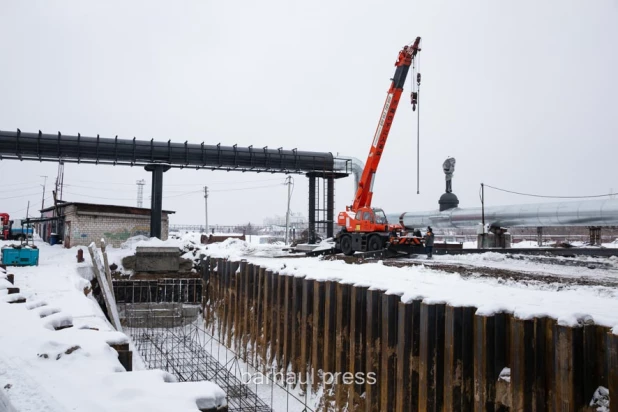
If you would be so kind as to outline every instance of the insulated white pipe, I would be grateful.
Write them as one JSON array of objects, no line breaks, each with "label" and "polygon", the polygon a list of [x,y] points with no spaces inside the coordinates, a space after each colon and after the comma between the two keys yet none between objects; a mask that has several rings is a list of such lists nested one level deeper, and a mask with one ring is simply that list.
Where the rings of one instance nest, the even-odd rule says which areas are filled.
[{"label": "insulated white pipe", "polygon": [[[506,227],[539,227],[562,226],[618,226],[618,199],[605,199],[603,200],[589,200],[574,202],[559,202],[535,204],[512,205],[489,207],[485,207],[485,223],[491,226]],[[391,223],[400,222],[406,229],[424,228],[428,226],[435,228],[456,228],[475,227],[482,223],[481,208],[456,208],[443,211],[408,212],[397,214],[391,213],[386,216]]]}]

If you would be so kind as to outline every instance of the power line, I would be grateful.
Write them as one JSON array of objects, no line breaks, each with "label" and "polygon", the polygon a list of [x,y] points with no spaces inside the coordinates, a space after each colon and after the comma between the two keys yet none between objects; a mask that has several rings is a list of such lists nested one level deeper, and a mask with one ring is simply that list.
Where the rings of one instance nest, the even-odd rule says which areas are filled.
[{"label": "power line", "polygon": [[119,198],[105,197],[90,195],[76,193],[70,192],[64,192],[66,193],[73,196],[79,196],[83,197],[100,199],[111,200],[134,200],[134,198]]},{"label": "power line", "polygon": [[4,184],[0,185],[0,188],[10,187],[17,186],[22,186],[28,184],[37,184],[40,182],[36,181],[30,181],[26,182],[16,183]]},{"label": "power line", "polygon": [[614,195],[612,194],[593,195],[587,196],[560,196],[542,195],[523,193],[494,187],[490,185],[484,184],[485,187],[488,187],[499,191],[525,196],[543,198],[553,198],[568,199],[589,198],[593,198],[608,197]]},{"label": "power line", "polygon": [[279,187],[285,184],[279,184],[273,185],[257,186],[241,188],[229,189],[209,190],[209,192],[227,192],[231,191],[248,190],[261,188],[278,187]]},{"label": "power line", "polygon": [[3,197],[2,200],[7,200],[12,199],[21,198],[29,196],[38,196],[39,194],[39,192],[36,193],[26,194],[15,196],[7,197]]},{"label": "power line", "polygon": [[[70,192],[64,192],[70,195],[75,196],[79,196],[89,198],[101,199],[106,200],[134,200],[134,198],[120,198],[99,196],[80,193]],[[209,190],[209,192],[226,192],[233,191],[248,190],[264,188],[277,187],[281,186],[281,184],[277,184],[275,185],[271,185],[257,186],[229,189]],[[191,194],[203,193],[203,189],[198,190],[190,191],[172,195],[164,195],[164,198],[170,198],[179,197]],[[146,198],[150,199],[150,195]]]},{"label": "power line", "polygon": [[39,190],[42,185],[41,184],[37,184],[37,185],[28,186],[28,187],[17,188],[13,188],[5,190],[2,190],[5,188],[0,187],[0,191],[1,190],[6,193],[11,193],[11,194],[25,191],[30,190],[30,191],[35,190]]},{"label": "power line", "polygon": [[[281,179],[275,178],[271,179],[246,180],[238,181],[213,181],[208,184],[222,184],[226,185],[231,184],[250,183],[259,182],[275,181],[279,181]],[[82,180],[78,179],[74,179],[73,181],[84,183],[93,183],[103,185],[112,185],[135,186],[131,183],[120,182],[98,181]],[[165,187],[177,187],[184,186],[203,187],[203,185],[198,183],[192,184],[187,183],[185,184],[166,184]],[[79,185],[71,185],[77,187]],[[84,185],[80,187],[85,187]]]},{"label": "power line", "polygon": [[[9,212],[8,211],[9,215],[13,215],[22,211],[26,210],[28,208],[27,206],[21,209]],[[45,201],[52,199],[54,197],[51,195],[47,197],[46,196]]]}]

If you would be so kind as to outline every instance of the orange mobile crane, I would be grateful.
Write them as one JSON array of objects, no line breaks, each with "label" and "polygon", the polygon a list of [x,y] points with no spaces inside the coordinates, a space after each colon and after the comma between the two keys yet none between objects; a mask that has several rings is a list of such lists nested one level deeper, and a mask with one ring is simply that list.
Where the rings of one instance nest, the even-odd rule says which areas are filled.
[{"label": "orange mobile crane", "polygon": [[[362,175],[360,179],[353,204],[346,207],[346,211],[338,213],[338,225],[343,227],[336,237],[336,248],[342,251],[346,255],[351,255],[358,251],[364,252],[381,250],[396,237],[403,228],[398,224],[389,224],[383,210],[371,207],[374,179],[399,102],[407,75],[416,58],[419,51],[421,38],[417,37],[413,44],[405,46],[401,50],[395,63],[396,71],[391,83]],[[413,109],[415,111],[418,97],[416,92],[411,93]],[[421,246],[421,242],[416,238],[409,238],[411,245]],[[417,82],[420,86],[420,72],[417,76]],[[397,244],[402,241],[396,240]]]}]

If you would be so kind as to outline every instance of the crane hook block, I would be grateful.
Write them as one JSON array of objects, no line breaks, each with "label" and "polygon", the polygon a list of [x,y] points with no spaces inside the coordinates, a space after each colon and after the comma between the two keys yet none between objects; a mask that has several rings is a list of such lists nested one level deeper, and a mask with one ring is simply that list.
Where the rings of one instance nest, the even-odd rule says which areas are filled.
[{"label": "crane hook block", "polygon": [[417,73],[417,85],[420,86],[421,80],[421,73]]},{"label": "crane hook block", "polygon": [[416,105],[418,104],[418,93],[416,92],[412,92],[411,95],[411,102],[413,111],[417,110],[416,109]]}]

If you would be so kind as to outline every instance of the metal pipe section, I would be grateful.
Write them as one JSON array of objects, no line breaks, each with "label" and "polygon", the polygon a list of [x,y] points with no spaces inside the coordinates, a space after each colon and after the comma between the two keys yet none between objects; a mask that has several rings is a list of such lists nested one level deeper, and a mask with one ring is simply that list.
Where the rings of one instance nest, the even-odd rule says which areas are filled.
[{"label": "metal pipe section", "polygon": [[342,157],[335,158],[335,166],[336,170],[344,170],[349,171],[353,174],[354,184],[354,194],[358,190],[358,186],[364,167],[364,162],[357,158],[353,157],[344,156]]},{"label": "metal pipe section", "polygon": [[[574,202],[561,202],[485,207],[485,221],[487,225],[495,227],[540,227],[563,226],[618,226],[618,199],[606,199],[602,200],[590,200]],[[435,228],[464,228],[475,227],[481,224],[482,218],[482,208],[455,208],[441,212],[437,211],[409,212],[387,215],[390,222],[400,222],[407,230],[431,226]]]},{"label": "metal pipe section", "polygon": [[28,133],[18,131],[0,131],[0,160],[7,159],[46,161],[57,161],[61,159],[66,162],[143,166],[153,163],[165,163],[178,168],[189,167],[249,171],[263,171],[278,173],[336,172],[332,153],[276,149],[245,147],[198,144],[164,142],[110,138],[75,136],[58,134]]}]

